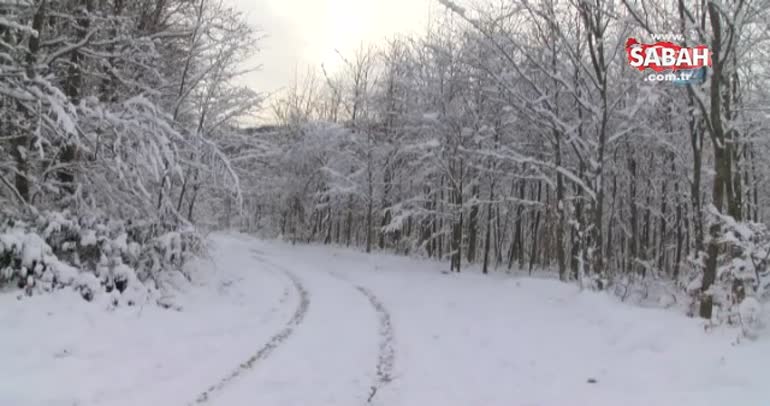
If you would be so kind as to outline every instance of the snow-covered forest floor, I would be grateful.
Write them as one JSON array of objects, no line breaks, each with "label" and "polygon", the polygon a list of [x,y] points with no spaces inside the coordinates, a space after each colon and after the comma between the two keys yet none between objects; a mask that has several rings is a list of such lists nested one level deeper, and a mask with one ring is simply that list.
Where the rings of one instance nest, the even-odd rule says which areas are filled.
[{"label": "snow-covered forest floor", "polygon": [[685,318],[680,311],[637,308],[606,294],[580,291],[576,285],[496,273],[486,276],[472,271],[460,274],[442,274],[445,264],[386,255],[366,255],[349,250],[259,241],[243,235],[213,236],[210,258],[190,264],[193,284],[180,279],[178,292],[165,300],[180,307],[169,311],[154,305],[108,310],[67,290],[17,300],[18,291],[0,293],[0,405],[28,406],[47,405],[108,406],[209,404],[213,405],[340,406],[371,404],[392,406],[599,405],[767,405],[770,395],[764,372],[770,363],[770,336],[765,332],[758,340],[735,343],[738,332],[724,327],[705,333],[701,320]]}]

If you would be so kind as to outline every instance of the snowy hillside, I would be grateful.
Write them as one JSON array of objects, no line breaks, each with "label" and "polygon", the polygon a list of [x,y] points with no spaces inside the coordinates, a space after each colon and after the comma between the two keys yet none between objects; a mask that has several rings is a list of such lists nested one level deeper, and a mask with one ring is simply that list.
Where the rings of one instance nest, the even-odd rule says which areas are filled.
[{"label": "snowy hillside", "polygon": [[55,405],[104,406],[209,404],[226,406],[357,405],[417,406],[430,404],[456,406],[535,405],[551,406],[646,405],[767,405],[770,394],[763,372],[770,363],[770,338],[733,345],[738,332],[727,328],[704,334],[702,323],[673,311],[642,309],[623,304],[606,294],[579,291],[576,286],[548,280],[470,273],[444,275],[442,264],[386,255],[367,255],[348,250],[294,246],[237,236],[218,235],[213,241],[211,258],[190,265],[194,284],[181,280],[177,294],[166,299],[181,308],[177,311],[154,306],[106,309],[67,290],[18,300],[14,294],[0,294],[0,405],[29,406]]}]

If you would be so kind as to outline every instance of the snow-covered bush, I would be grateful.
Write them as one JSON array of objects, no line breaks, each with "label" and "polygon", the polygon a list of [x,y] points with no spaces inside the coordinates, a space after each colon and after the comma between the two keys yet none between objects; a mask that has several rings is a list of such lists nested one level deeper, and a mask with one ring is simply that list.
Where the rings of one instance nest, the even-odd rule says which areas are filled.
[{"label": "snow-covered bush", "polygon": [[78,270],[58,259],[49,245],[35,232],[31,232],[22,224],[6,223],[0,232],[0,286],[13,283],[19,288],[30,294],[35,290],[43,290],[48,291],[65,286],[72,286],[78,289],[88,288],[92,280],[87,277],[81,278]]},{"label": "snow-covered bush", "polygon": [[761,326],[761,321],[760,317],[762,309],[760,302],[754,297],[745,297],[738,307],[739,320],[743,335],[748,338],[753,339],[757,337],[757,331]]},{"label": "snow-covered bush", "polygon": [[14,285],[30,294],[37,292],[70,287],[79,292],[83,298],[90,301],[100,294],[109,295],[112,303],[131,305],[148,300],[151,293],[163,289],[159,276],[164,272],[182,272],[182,266],[189,256],[199,252],[202,248],[201,238],[192,230],[165,232],[154,224],[116,221],[98,217],[77,217],[67,212],[48,212],[38,216],[33,222],[7,221],[0,224],[0,286]]},{"label": "snow-covered bush", "polygon": [[[740,326],[746,336],[753,336],[759,326],[761,303],[767,300],[770,296],[768,289],[770,285],[770,231],[765,224],[750,222],[739,222],[731,217],[712,212],[710,216],[712,222],[719,222],[722,231],[719,241],[720,251],[715,282],[706,293],[713,297],[716,312],[714,322]],[[687,287],[692,297],[697,301],[702,283],[702,272],[695,272]],[[696,270],[703,270],[706,262],[702,259],[694,262]]]}]

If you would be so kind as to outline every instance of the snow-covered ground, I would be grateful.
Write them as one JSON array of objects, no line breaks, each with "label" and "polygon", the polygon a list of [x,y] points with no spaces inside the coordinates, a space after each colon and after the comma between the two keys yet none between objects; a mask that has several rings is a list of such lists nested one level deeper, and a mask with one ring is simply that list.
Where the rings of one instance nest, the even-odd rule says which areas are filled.
[{"label": "snow-covered ground", "polygon": [[348,406],[370,404],[392,406],[443,406],[544,405],[563,406],[770,405],[770,391],[765,372],[770,362],[770,338],[733,345],[737,332],[725,329],[705,334],[701,323],[673,311],[638,308],[623,304],[606,295],[579,291],[577,287],[554,281],[473,273],[442,275],[443,264],[385,255],[367,255],[343,249],[298,246],[254,240],[245,236],[218,236],[213,239],[212,259],[193,264],[194,286],[182,286],[170,301],[181,306],[180,312],[149,306],[106,311],[101,304],[86,303],[68,291],[18,300],[15,294],[0,293],[0,405],[131,406],[207,404],[226,406]]}]

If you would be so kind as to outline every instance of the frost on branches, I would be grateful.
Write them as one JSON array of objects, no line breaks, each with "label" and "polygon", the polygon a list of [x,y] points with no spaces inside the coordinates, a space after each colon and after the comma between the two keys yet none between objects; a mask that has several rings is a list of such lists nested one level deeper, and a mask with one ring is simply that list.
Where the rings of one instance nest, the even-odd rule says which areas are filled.
[{"label": "frost on branches", "polygon": [[144,2],[66,0],[62,1],[0,2],[0,258],[0,286],[17,286],[31,293],[72,286],[87,300],[106,294],[115,302],[136,303],[161,286],[163,275],[177,272],[186,258],[201,248],[195,229],[198,217],[210,217],[222,199],[241,203],[240,181],[224,149],[232,144],[238,119],[254,110],[260,99],[256,93],[239,85],[236,79],[250,69],[243,64],[255,48],[256,31],[247,25],[241,13],[221,2],[209,0],[169,0]]}]

